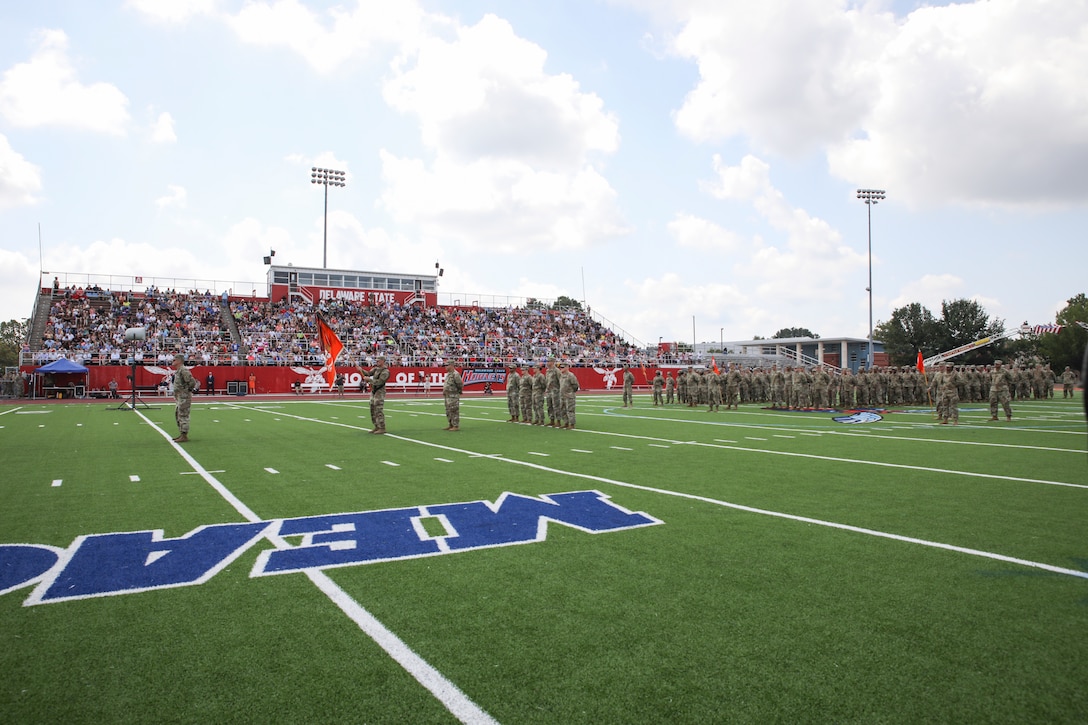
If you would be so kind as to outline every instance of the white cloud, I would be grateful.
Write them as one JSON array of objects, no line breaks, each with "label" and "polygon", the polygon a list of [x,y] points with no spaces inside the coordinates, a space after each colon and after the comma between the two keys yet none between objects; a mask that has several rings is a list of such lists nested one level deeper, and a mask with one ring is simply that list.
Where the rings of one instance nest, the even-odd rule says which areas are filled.
[{"label": "white cloud", "polygon": [[170,113],[162,112],[158,116],[151,128],[151,140],[155,143],[176,143],[177,137],[174,126],[174,120]]},{"label": "white cloud", "polygon": [[128,100],[122,92],[111,84],[101,82],[88,85],[79,82],[77,71],[68,56],[68,37],[60,30],[41,31],[39,45],[30,61],[16,64],[5,72],[0,82],[0,113],[8,122],[17,127],[58,126],[74,128],[115,135],[124,135],[129,118],[127,110]]},{"label": "white cloud", "polygon": [[1081,69],[1088,67],[1088,4],[1063,0],[1018,0],[957,2],[938,7],[923,6],[898,19],[880,2],[765,0],[676,0],[666,21],[661,7],[641,9],[674,28],[671,51],[696,63],[701,77],[674,116],[678,129],[698,142],[740,137],[769,153],[795,155],[821,149],[833,174],[861,186],[878,185],[898,201],[921,205],[945,203],[1048,206],[1082,204],[1088,192],[1088,94]]},{"label": "white cloud", "polygon": [[218,2],[214,0],[127,0],[127,5],[155,21],[166,23],[182,23],[195,16],[212,14],[216,9]]},{"label": "white cloud", "polygon": [[170,207],[175,207],[181,209],[185,208],[187,204],[187,191],[184,187],[177,185],[168,185],[169,193],[155,200],[156,207],[161,210]]},{"label": "white cloud", "polygon": [[417,45],[421,30],[428,17],[414,0],[357,0],[354,9],[349,11],[337,6],[320,14],[297,0],[277,0],[273,2],[248,1],[237,14],[221,16],[243,42],[255,45],[287,48],[301,56],[312,68],[323,73],[331,72],[349,60],[365,55],[374,45],[390,45],[396,48],[412,49]]},{"label": "white cloud", "polygon": [[717,198],[750,203],[773,229],[785,235],[786,243],[784,247],[767,245],[758,240],[752,246],[748,255],[740,257],[733,269],[756,283],[759,294],[776,296],[781,299],[801,301],[814,299],[831,300],[841,297],[843,284],[853,272],[867,264],[867,257],[844,244],[840,234],[825,221],[789,204],[781,192],[771,184],[769,165],[757,158],[748,154],[738,166],[727,166],[718,155],[714,157],[715,183],[704,184],[704,190]]},{"label": "white cloud", "polygon": [[32,204],[37,201],[35,194],[41,190],[41,173],[39,168],[29,162],[11,147],[6,137],[0,133],[0,209]]},{"label": "white cloud", "polygon": [[941,301],[958,299],[963,296],[964,281],[956,275],[945,273],[943,274],[928,274],[904,284],[898,291],[898,295],[889,301],[888,308],[893,310],[916,302],[921,304],[939,317],[941,313]]},{"label": "white cloud", "polygon": [[434,152],[432,163],[382,152],[383,175],[388,185],[381,202],[398,220],[419,222],[430,235],[454,235],[492,251],[513,251],[527,247],[574,248],[627,231],[615,205],[616,192],[592,162],[595,155],[613,153],[619,142],[617,122],[596,95],[583,92],[569,75],[548,75],[544,70],[546,54],[540,47],[516,36],[508,23],[489,14],[473,27],[461,27],[451,42],[433,36],[425,41],[412,68],[400,69],[386,84],[383,95],[393,108],[419,117],[423,143]]},{"label": "white cloud", "polygon": [[726,252],[735,251],[741,249],[745,243],[737,234],[705,219],[688,214],[678,214],[668,225],[669,232],[680,246],[688,248],[707,251]]},{"label": "white cloud", "polygon": [[[715,180],[703,185],[703,191],[717,198],[754,208],[779,243],[769,243],[762,235],[742,236],[707,219],[688,214],[678,215],[669,226],[670,233],[680,246],[699,249],[703,256],[696,279],[713,280],[707,269],[719,269],[721,282],[692,283],[690,269],[677,274],[670,270],[659,278],[626,284],[639,298],[630,308],[646,310],[624,320],[640,329],[675,329],[677,317],[702,320],[699,342],[716,339],[720,336],[706,333],[706,324],[729,339],[745,339],[758,334],[766,336],[784,327],[801,326],[843,334],[860,329],[862,315],[849,304],[852,285],[857,282],[855,302],[862,304],[861,286],[867,257],[844,244],[839,233],[824,221],[790,205],[771,181],[770,166],[750,154],[735,166],[726,165],[719,156],[714,158]],[[656,310],[652,305],[656,299],[669,301]]]},{"label": "white cloud", "polygon": [[942,201],[1020,205],[1082,204],[1088,192],[1088,177],[1082,171],[1088,163],[1088,92],[1082,70],[1088,66],[1088,6],[1057,0],[1010,0],[1000,3],[976,3],[915,10],[907,19],[879,58],[881,95],[865,120],[861,136],[832,146],[828,155],[832,172],[843,178],[876,179],[892,193],[910,203],[930,204]]},{"label": "white cloud", "polygon": [[697,63],[700,73],[699,83],[688,95],[675,117],[678,129],[697,140],[714,140],[740,135],[751,137],[758,146],[789,154],[800,153],[841,138],[853,128],[871,105],[878,90],[868,56],[890,29],[889,19],[869,15],[863,10],[845,9],[842,0],[807,0],[801,3],[784,0],[764,0],[754,3],[743,0],[699,0],[677,4],[680,29],[673,39],[674,52]]},{"label": "white cloud", "polygon": [[20,253],[0,249],[0,309],[16,311],[15,317],[7,319],[24,319],[29,317],[40,276],[37,261],[32,262]]}]

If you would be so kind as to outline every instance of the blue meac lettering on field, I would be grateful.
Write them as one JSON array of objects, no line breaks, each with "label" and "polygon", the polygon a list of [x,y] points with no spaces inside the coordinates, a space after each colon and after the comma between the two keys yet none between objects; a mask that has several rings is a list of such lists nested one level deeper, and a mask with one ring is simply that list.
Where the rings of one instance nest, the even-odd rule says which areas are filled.
[{"label": "blue meac lettering on field", "polygon": [[[280,529],[280,536],[303,535],[302,543],[295,547],[262,552],[255,565],[252,576],[258,576],[422,557],[499,546],[545,541],[547,522],[554,522],[592,534],[664,523],[644,513],[631,512],[610,502],[605,494],[596,490],[545,495],[537,498],[504,492],[494,504],[481,501],[333,516],[323,516],[284,520]],[[429,536],[421,523],[426,518],[435,518],[443,522],[447,535]]]},{"label": "blue meac lettering on field", "polygon": [[162,530],[117,534],[94,535],[79,537],[62,557],[52,577],[47,576],[28,600],[27,604],[102,596],[197,584],[209,579],[249,547],[270,525],[266,522],[244,524],[228,524],[201,527],[180,538],[162,539]]},{"label": "blue meac lettering on field", "polygon": [[612,503],[604,493],[590,490],[533,497],[504,492],[494,503],[479,501],[267,521],[202,526],[179,538],[164,538],[162,530],[87,535],[79,537],[66,549],[34,544],[0,544],[0,594],[34,585],[25,605],[31,605],[202,584],[231,563],[265,536],[278,547],[260,552],[250,576],[262,576],[430,556],[545,540],[549,521],[589,533],[609,532],[664,523],[644,513],[630,511]]},{"label": "blue meac lettering on field", "polygon": [[282,520],[279,532],[281,537],[304,536],[301,546],[262,552],[252,573],[256,576],[392,560],[440,553],[435,541],[422,540],[413,524],[413,518],[418,518],[420,508],[409,508]]}]

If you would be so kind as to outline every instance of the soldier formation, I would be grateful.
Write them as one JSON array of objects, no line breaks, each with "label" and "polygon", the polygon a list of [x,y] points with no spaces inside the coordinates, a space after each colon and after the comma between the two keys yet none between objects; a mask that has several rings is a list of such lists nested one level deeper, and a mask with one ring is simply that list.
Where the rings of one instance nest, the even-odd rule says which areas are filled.
[{"label": "soldier formation", "polygon": [[[677,404],[693,407],[706,406],[709,412],[716,412],[723,403],[726,409],[736,409],[740,403],[763,403],[773,408],[794,410],[871,408],[910,405],[937,405],[942,396],[941,385],[951,386],[943,394],[948,400],[954,390],[956,402],[988,402],[996,366],[942,364],[928,376],[911,365],[862,368],[855,374],[848,369],[835,370],[826,366],[797,366],[746,368],[734,363],[718,369],[693,367],[676,371],[657,371],[651,383],[654,406]],[[1001,380],[1008,387],[1009,401],[1052,398],[1057,378],[1048,365],[1025,363],[1002,368]],[[1068,371],[1062,375],[1063,394],[1071,396],[1077,373]],[[625,386],[624,407],[633,406]]]},{"label": "soldier formation", "polygon": [[579,384],[568,363],[559,363],[553,358],[543,367],[533,364],[524,367],[518,363],[508,366],[507,383],[507,399],[511,422],[567,429],[576,428],[576,394]]}]

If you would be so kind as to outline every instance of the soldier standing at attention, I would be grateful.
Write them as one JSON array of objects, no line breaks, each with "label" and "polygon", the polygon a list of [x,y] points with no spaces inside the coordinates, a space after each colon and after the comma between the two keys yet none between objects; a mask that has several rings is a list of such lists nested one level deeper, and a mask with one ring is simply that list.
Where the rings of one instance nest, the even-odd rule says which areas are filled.
[{"label": "soldier standing at attention", "polygon": [[1072,371],[1070,367],[1066,366],[1061,376],[1063,387],[1063,399],[1075,397],[1074,392],[1074,387],[1076,380],[1076,373]]},{"label": "soldier standing at attention", "polygon": [[460,409],[460,398],[463,391],[463,380],[452,359],[447,362],[447,372],[443,387],[443,394],[448,425],[445,431],[459,431]]},{"label": "soldier standing at attention", "polygon": [[537,369],[535,365],[526,366],[525,372],[523,373],[519,389],[519,399],[520,422],[524,424],[532,424],[533,380]]},{"label": "soldier standing at attention", "polygon": [[829,389],[831,382],[831,378],[824,365],[819,365],[813,375],[813,406],[821,409],[829,405]]},{"label": "soldier standing at attention", "polygon": [[560,407],[559,394],[559,370],[557,362],[555,358],[551,358],[548,363],[547,370],[545,375],[546,383],[545,389],[547,400],[548,415],[549,421],[548,425],[554,427],[558,425]]},{"label": "soldier standing at attention", "polygon": [[623,408],[633,407],[633,392],[634,376],[630,369],[629,365],[625,363],[623,370]]},{"label": "soldier standing at attention", "polygon": [[667,375],[666,388],[666,404],[673,404],[675,401],[675,393],[676,381],[671,372]]},{"label": "soldier standing at attention", "polygon": [[1012,411],[1010,401],[1010,384],[1013,378],[1010,372],[1003,368],[1002,360],[995,360],[991,377],[989,397],[991,421],[998,421],[998,405],[1002,406],[1008,421],[1012,420]]},{"label": "soldier standing at attention", "polygon": [[574,429],[576,422],[576,399],[575,395],[579,388],[578,380],[570,369],[568,364],[564,362],[561,366],[560,383],[560,394],[562,410],[562,424],[558,427],[568,429]]},{"label": "soldier standing at attention", "polygon": [[707,398],[708,412],[719,412],[722,396],[721,386],[722,384],[722,377],[712,369],[707,371],[707,385],[708,393]]},{"label": "soldier standing at attention", "polygon": [[946,365],[941,375],[939,390],[938,414],[941,419],[941,424],[947,424],[951,417],[953,425],[958,425],[958,404],[959,400],[957,383],[959,378],[952,365]]},{"label": "soldier standing at attention", "polygon": [[726,374],[725,389],[725,401],[727,409],[739,409],[739,395],[742,377],[736,363],[729,364],[729,369]]},{"label": "soldier standing at attention", "polygon": [[785,375],[778,369],[777,364],[773,364],[770,379],[771,396],[772,408],[779,408],[783,405],[785,381]]},{"label": "soldier standing at attention", "polygon": [[545,405],[546,391],[547,383],[545,371],[538,368],[538,366],[533,366],[536,373],[532,378],[532,421],[533,425],[544,425]]},{"label": "soldier standing at attention", "polygon": [[511,416],[507,422],[517,422],[519,417],[520,383],[521,379],[518,365],[510,364],[506,383],[508,407],[509,412]]},{"label": "soldier standing at attention", "polygon": [[373,427],[370,434],[386,434],[386,425],[384,411],[384,405],[386,393],[386,384],[391,373],[386,366],[386,358],[378,355],[374,369],[368,372],[361,365],[358,369],[363,379],[369,382],[371,389],[370,414]]},{"label": "soldier standing at attention", "polygon": [[173,357],[174,379],[174,395],[176,403],[175,416],[179,431],[179,435],[172,440],[179,443],[189,442],[188,434],[190,426],[190,413],[193,391],[198,387],[198,383],[188,368],[184,367],[184,355],[178,354]]},{"label": "soldier standing at attention", "polygon": [[657,370],[652,381],[653,401],[653,407],[664,406],[663,392],[665,381],[660,370]]}]

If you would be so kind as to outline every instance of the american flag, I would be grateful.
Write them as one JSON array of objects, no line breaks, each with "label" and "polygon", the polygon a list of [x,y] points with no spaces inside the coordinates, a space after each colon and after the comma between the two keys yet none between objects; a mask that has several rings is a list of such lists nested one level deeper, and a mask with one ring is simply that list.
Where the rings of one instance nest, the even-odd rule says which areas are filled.
[{"label": "american flag", "polygon": [[1036,325],[1032,327],[1033,332],[1037,335],[1045,333],[1052,333],[1056,334],[1061,331],[1063,325],[1051,324],[1046,324],[1044,325]]}]

